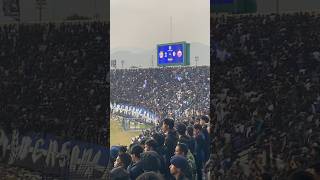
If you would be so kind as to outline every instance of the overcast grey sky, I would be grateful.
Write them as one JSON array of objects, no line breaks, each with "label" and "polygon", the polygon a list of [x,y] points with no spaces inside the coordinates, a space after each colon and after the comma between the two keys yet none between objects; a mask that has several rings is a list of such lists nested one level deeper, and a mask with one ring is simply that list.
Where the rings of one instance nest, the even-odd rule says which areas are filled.
[{"label": "overcast grey sky", "polygon": [[175,42],[181,41],[196,42],[208,45],[209,47],[210,27],[210,11],[209,0],[110,0],[110,29],[111,39],[110,43],[111,49],[118,48],[127,48],[129,47],[147,49],[154,49],[158,43],[165,43],[170,41],[170,16],[172,16],[173,27],[172,30],[172,41]]}]

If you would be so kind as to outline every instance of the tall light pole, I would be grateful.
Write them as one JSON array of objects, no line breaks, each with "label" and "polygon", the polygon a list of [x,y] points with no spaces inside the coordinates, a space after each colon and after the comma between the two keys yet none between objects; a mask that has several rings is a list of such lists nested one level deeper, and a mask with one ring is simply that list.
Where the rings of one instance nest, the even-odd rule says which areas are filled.
[{"label": "tall light pole", "polygon": [[153,54],[151,58],[152,64],[152,69],[154,66],[154,58]]},{"label": "tall light pole", "polygon": [[170,16],[170,42],[172,42],[172,16]]},{"label": "tall light pole", "polygon": [[199,56],[195,56],[196,68],[197,66],[197,64],[199,60]]},{"label": "tall light pole", "polygon": [[46,0],[36,0],[36,9],[40,10],[39,11],[39,20],[41,23],[42,19],[42,11],[45,7],[47,4]]},{"label": "tall light pole", "polygon": [[276,0],[276,13],[279,14],[279,0]]},{"label": "tall light pole", "polygon": [[122,68],[123,70],[124,61],[125,60],[121,60]]}]

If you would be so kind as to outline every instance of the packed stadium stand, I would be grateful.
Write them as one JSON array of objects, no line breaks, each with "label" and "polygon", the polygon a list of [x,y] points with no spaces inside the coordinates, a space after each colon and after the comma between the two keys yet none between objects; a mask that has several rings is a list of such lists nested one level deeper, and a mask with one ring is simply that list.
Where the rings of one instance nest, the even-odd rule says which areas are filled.
[{"label": "packed stadium stand", "polygon": [[134,69],[112,69],[110,73],[111,90],[111,94],[110,98],[112,102],[121,103],[125,103],[139,107],[144,107],[157,115],[160,119],[167,116],[171,113],[178,118],[191,117],[197,113],[209,113],[209,66],[201,66],[199,67],[178,67],[156,68]]},{"label": "packed stadium stand", "polygon": [[[105,102],[107,93],[104,92],[106,88],[106,76],[107,38],[109,38],[107,31],[107,24],[101,23],[93,23],[59,24],[50,23],[46,24],[10,24],[0,26],[0,30],[1,64],[0,68],[1,78],[1,108],[3,120],[0,122],[2,127],[6,129],[11,129],[18,128],[21,132],[30,131],[52,133],[61,136],[69,137],[101,144],[106,134],[105,128],[106,113],[102,106]],[[74,127],[71,129],[63,127]]]},{"label": "packed stadium stand", "polygon": [[[106,148],[109,135],[106,114],[108,109],[105,105],[108,100],[108,89],[109,84],[106,79],[109,60],[109,23],[89,21],[85,22],[45,23],[28,23],[4,24],[0,25],[0,112],[1,116],[0,127],[2,131],[0,145],[5,149],[4,133],[10,138],[13,131],[21,136],[32,133],[32,147],[35,137],[45,139],[50,136],[61,141],[77,141],[99,145]],[[14,136],[9,140],[11,152],[10,159],[13,152]],[[6,158],[1,158],[0,162],[9,163]],[[10,165],[14,166],[15,162],[22,163],[11,159]],[[30,168],[32,163],[25,165]],[[1,176],[6,171],[2,169]],[[46,139],[43,144],[47,143]]]},{"label": "packed stadium stand", "polygon": [[[209,102],[210,94],[209,89],[210,81],[209,66],[189,67],[183,67],[169,67],[155,68],[133,69],[111,69],[110,79],[111,102],[122,103],[145,108],[156,114],[159,119],[159,125],[145,131],[133,141],[128,147],[122,146],[115,146],[111,147],[111,173],[111,178],[121,177],[125,179],[130,177],[132,179],[142,179],[147,176],[157,176],[157,179],[173,179],[177,178],[202,179],[210,179],[205,167],[208,158],[209,150],[209,132],[207,128],[209,120]],[[181,173],[177,174],[171,166],[181,169]]]},{"label": "packed stadium stand", "polygon": [[292,14],[244,15],[228,15],[211,17],[211,49],[212,93],[211,105],[214,115],[211,120],[213,127],[213,153],[210,168],[213,173],[213,179],[235,179],[239,180],[254,179],[264,179],[281,180],[288,179],[292,173],[296,173],[293,177],[306,177],[309,169],[313,170],[314,176],[319,177],[320,143],[319,135],[320,125],[319,115],[320,107],[319,75],[320,71],[320,15],[315,13],[290,13]]}]

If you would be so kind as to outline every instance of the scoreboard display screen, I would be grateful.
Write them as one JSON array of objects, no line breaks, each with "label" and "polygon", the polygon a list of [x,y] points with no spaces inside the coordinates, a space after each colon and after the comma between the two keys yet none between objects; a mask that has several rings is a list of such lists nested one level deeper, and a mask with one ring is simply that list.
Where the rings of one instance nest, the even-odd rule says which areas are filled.
[{"label": "scoreboard display screen", "polygon": [[211,0],[211,4],[217,5],[218,4],[227,4],[234,3],[234,0]]},{"label": "scoreboard display screen", "polygon": [[211,12],[216,13],[222,12],[227,13],[255,13],[257,10],[257,5],[256,0],[210,0]]},{"label": "scoreboard display screen", "polygon": [[159,66],[163,66],[182,65],[189,65],[189,44],[188,44],[184,42],[178,42],[180,43],[175,43],[161,44],[157,46],[157,61]]}]

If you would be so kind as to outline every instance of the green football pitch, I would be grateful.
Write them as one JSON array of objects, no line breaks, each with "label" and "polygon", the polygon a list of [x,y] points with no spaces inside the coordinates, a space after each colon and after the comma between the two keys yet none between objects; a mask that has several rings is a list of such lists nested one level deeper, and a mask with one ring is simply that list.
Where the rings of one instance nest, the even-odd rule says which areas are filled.
[{"label": "green football pitch", "polygon": [[110,147],[116,145],[130,145],[131,141],[131,138],[134,137],[139,136],[137,135],[141,134],[141,131],[125,131],[123,130],[119,121],[113,120],[111,118],[110,125]]}]

